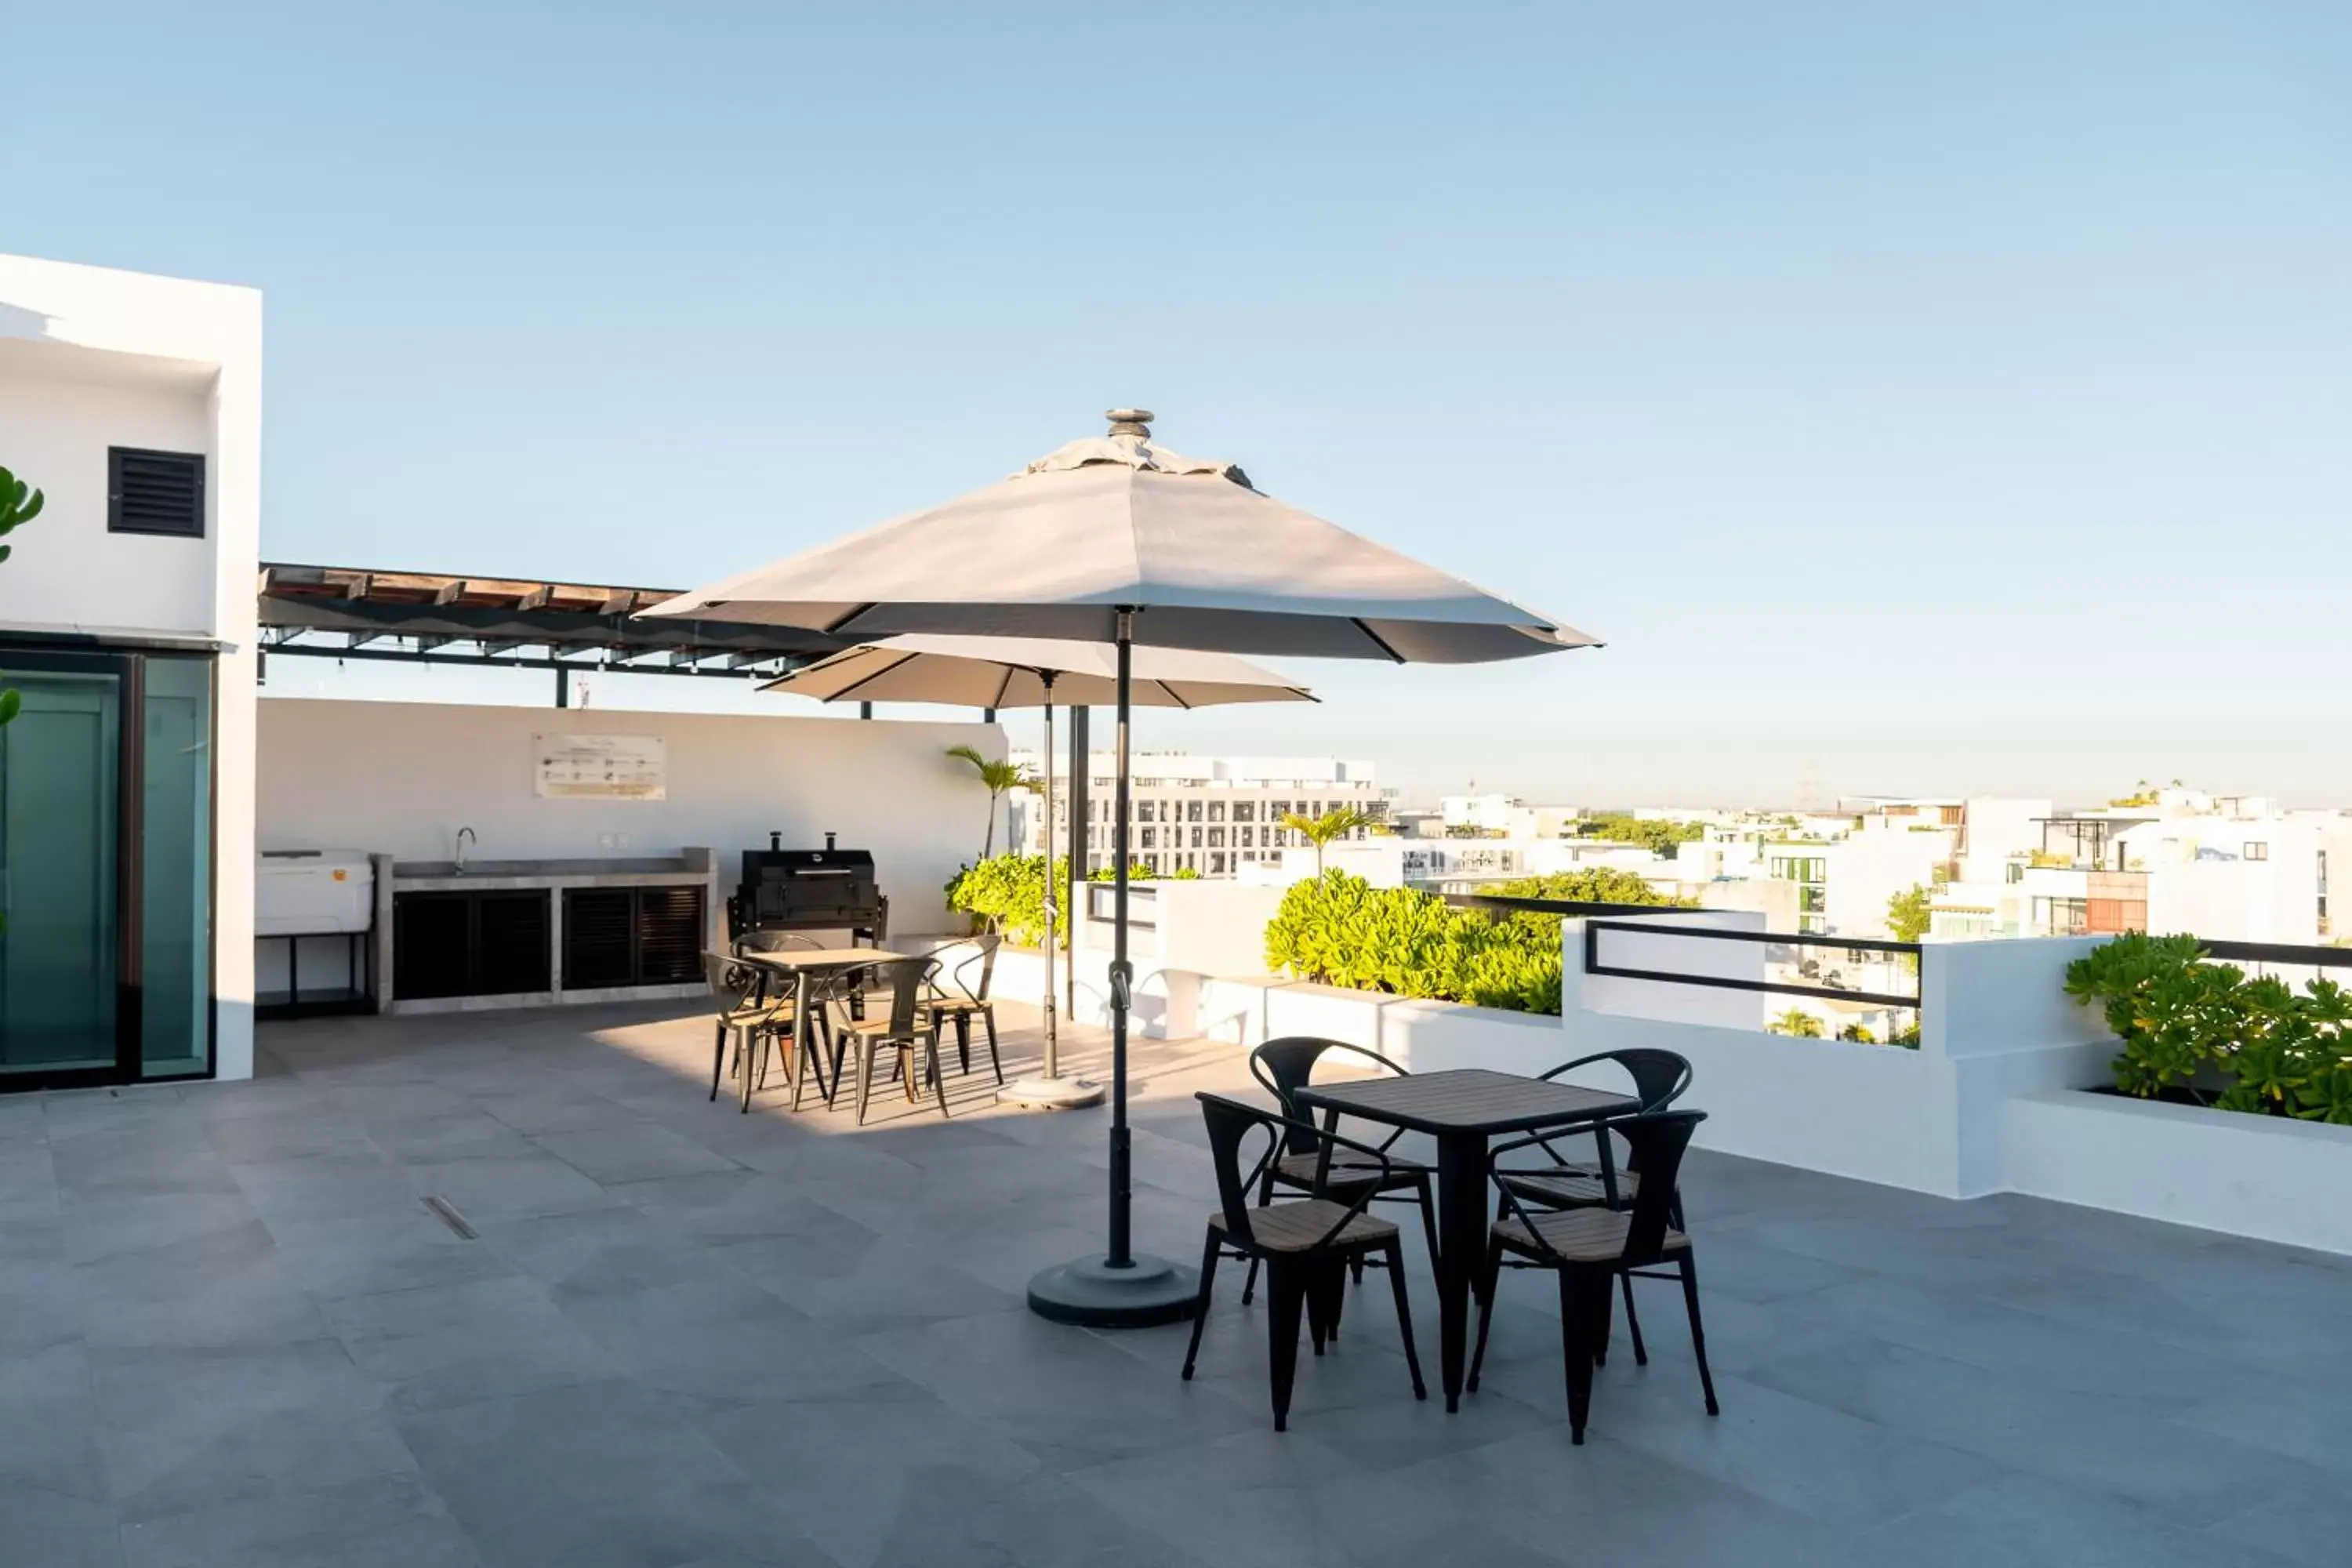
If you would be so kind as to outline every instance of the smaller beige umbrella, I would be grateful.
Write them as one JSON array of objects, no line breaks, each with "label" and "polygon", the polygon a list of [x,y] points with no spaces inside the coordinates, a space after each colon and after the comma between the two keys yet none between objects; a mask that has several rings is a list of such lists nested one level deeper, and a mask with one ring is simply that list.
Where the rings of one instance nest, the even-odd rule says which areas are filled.
[{"label": "smaller beige umbrella", "polygon": [[[997,709],[1039,707],[1045,710],[1045,805],[1047,877],[1045,905],[1045,1066],[1043,1075],[1004,1086],[1001,1100],[1059,1109],[1092,1104],[1102,1097],[1100,1086],[1060,1076],[1054,973],[1058,890],[1053,884],[1053,710],[1056,702],[1076,708],[1114,703],[1119,699],[1118,650],[1110,646],[1064,639],[908,634],[829,655],[761,687],[827,701],[901,701]],[[1186,709],[1251,702],[1317,700],[1307,689],[1273,671],[1232,655],[1152,647],[1132,650],[1130,704]],[[1083,868],[1073,862],[1072,876],[1083,880]],[[1074,755],[1072,770],[1087,764]]]}]

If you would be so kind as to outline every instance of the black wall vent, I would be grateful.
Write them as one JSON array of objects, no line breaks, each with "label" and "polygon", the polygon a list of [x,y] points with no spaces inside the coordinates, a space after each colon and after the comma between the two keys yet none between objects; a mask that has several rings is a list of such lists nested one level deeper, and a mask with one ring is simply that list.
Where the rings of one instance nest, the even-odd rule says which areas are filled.
[{"label": "black wall vent", "polygon": [[110,531],[197,538],[205,535],[205,458],[203,455],[116,447],[109,448],[109,497],[108,527]]}]

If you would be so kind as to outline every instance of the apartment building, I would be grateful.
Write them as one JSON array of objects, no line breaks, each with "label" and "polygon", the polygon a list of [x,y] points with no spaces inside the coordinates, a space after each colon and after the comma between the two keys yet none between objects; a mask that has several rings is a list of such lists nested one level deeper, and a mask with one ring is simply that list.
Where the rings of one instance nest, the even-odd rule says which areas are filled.
[{"label": "apartment building", "polygon": [[[1297,757],[1198,756],[1183,752],[1136,753],[1131,765],[1131,857],[1160,877],[1187,871],[1203,877],[1234,877],[1244,868],[1276,858],[1284,848],[1305,847],[1304,837],[1279,826],[1287,813],[1313,816],[1344,806],[1383,820],[1391,802],[1377,784],[1375,764],[1364,760]],[[1085,805],[1088,831],[1088,872],[1110,867],[1114,754],[1107,751],[1091,753]],[[1043,853],[1048,830],[1042,795],[1015,797],[1011,837],[1024,854]],[[1056,756],[1053,842],[1058,851],[1066,845],[1072,799],[1066,757]],[[1013,752],[1013,760],[1036,773],[1043,760],[1034,751]],[[1349,837],[1364,840],[1370,830],[1360,827]]]}]

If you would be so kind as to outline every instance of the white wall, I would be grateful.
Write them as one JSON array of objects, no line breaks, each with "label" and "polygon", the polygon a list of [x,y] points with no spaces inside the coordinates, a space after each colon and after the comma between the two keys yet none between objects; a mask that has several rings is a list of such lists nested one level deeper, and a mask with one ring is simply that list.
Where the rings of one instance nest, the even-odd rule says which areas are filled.
[{"label": "white wall", "polygon": [[[657,856],[702,846],[718,852],[721,884],[733,885],[735,855],[781,830],[786,847],[815,847],[833,830],[841,847],[871,850],[896,934],[949,930],[942,886],[980,851],[988,800],[968,765],[944,756],[947,747],[966,742],[1001,757],[1004,739],[993,725],[281,699],[261,702],[258,823],[264,848],[356,848],[414,860],[449,859],[461,825],[475,828],[479,859]],[[534,793],[534,736],[559,733],[657,735],[667,743],[666,800],[541,800]]]},{"label": "white wall", "polygon": [[[254,763],[261,395],[261,299],[253,289],[0,255],[0,460],[46,493],[44,513],[10,537],[11,557],[0,569],[0,626],[14,630],[205,637],[219,642],[214,892],[216,1076],[249,1078],[252,1059]],[[205,453],[206,531],[202,542],[106,532],[108,445],[145,446]]]}]

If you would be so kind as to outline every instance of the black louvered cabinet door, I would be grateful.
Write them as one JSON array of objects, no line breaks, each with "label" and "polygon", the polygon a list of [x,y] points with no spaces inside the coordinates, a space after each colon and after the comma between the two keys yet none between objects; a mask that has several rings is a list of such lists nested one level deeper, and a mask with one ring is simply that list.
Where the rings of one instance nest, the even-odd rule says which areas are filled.
[{"label": "black louvered cabinet door", "polygon": [[542,890],[478,894],[477,904],[477,994],[505,994],[550,991],[550,895]]},{"label": "black louvered cabinet door", "polygon": [[697,886],[646,887],[637,889],[636,922],[637,983],[644,984],[686,984],[699,979],[705,921],[704,889]]},{"label": "black louvered cabinet door", "polygon": [[635,909],[635,889],[570,889],[564,892],[563,984],[567,991],[625,986],[634,983]]},{"label": "black louvered cabinet door", "polygon": [[704,890],[698,886],[568,889],[564,895],[563,984],[567,991],[693,983],[700,979],[705,913]]}]

